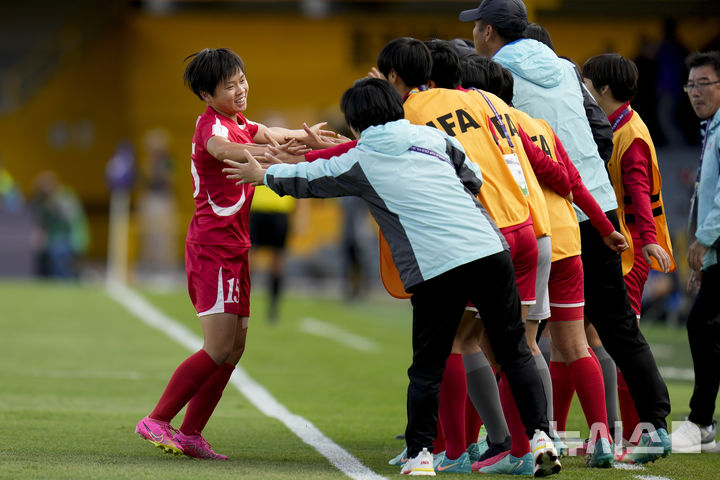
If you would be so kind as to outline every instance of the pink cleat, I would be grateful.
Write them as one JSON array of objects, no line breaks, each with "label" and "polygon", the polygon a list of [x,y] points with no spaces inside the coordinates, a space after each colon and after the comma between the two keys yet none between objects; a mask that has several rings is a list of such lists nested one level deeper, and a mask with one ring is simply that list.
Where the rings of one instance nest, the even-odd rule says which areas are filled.
[{"label": "pink cleat", "polygon": [[217,453],[213,451],[210,444],[205,440],[203,436],[199,434],[195,435],[186,435],[179,431],[178,430],[174,437],[174,441],[180,446],[184,454],[195,458],[204,459],[227,460],[227,456]]},{"label": "pink cleat", "polygon": [[181,446],[173,439],[176,431],[168,422],[164,422],[152,419],[146,416],[137,425],[135,431],[143,438],[162,450],[166,453],[170,453],[174,455],[182,455],[183,451]]}]

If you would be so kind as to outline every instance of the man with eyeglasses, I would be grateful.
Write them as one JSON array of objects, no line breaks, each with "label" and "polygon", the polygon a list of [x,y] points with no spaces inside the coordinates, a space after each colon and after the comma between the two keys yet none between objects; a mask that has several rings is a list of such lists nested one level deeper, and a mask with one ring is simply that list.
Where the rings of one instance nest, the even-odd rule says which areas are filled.
[{"label": "man with eyeglasses", "polygon": [[686,421],[671,434],[673,451],[684,453],[698,453],[702,451],[716,451],[716,423],[713,418],[720,380],[720,305],[715,297],[720,290],[720,265],[718,261],[718,251],[720,244],[720,51],[694,53],[687,58],[686,64],[690,71],[688,81],[684,87],[695,113],[703,122],[703,143],[694,194],[692,198],[689,231],[692,240],[688,252],[688,262],[692,272],[687,289],[698,291],[687,321],[688,337],[693,360],[695,377],[694,391],[690,401],[690,413]]}]

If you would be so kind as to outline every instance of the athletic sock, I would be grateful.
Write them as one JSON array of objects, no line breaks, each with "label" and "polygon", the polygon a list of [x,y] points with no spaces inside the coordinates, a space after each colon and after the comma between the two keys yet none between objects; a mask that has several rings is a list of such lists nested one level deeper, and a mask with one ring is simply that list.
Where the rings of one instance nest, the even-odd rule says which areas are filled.
[{"label": "athletic sock", "polygon": [[510,432],[502,409],[496,377],[484,353],[478,352],[473,354],[463,356],[467,378],[467,384],[468,394],[475,408],[486,428],[488,442],[498,445],[504,445],[510,448]]},{"label": "athletic sock", "polygon": [[508,381],[504,374],[501,374],[499,385],[500,396],[503,409],[510,431],[512,443],[509,454],[517,458],[521,458],[530,451],[530,445],[524,424],[522,422],[519,411],[513,397]]},{"label": "athletic sock", "polygon": [[554,419],[557,424],[557,430],[560,432],[566,431],[566,423],[573,396],[575,390],[569,372],[567,365],[563,362],[557,362],[551,361],[549,365],[549,369],[552,381],[553,391],[553,403]]},{"label": "athletic sock", "polygon": [[554,419],[553,406],[552,383],[549,368],[544,358],[541,354],[533,355],[535,362],[536,369],[542,381],[544,391],[546,399],[547,407],[546,411],[548,422],[552,422]]},{"label": "athletic sock", "polygon": [[602,371],[603,380],[605,389],[605,397],[608,425],[611,437],[615,436],[615,425],[618,420],[618,407],[617,370],[615,363],[602,345],[598,347],[592,347],[591,351],[593,351],[600,364]]},{"label": "athletic sock", "polygon": [[438,412],[438,417],[442,425],[443,433],[445,437],[446,457],[450,459],[457,459],[466,451],[465,438],[465,399],[467,395],[467,384],[464,366],[461,354],[450,354],[447,359],[440,390]]},{"label": "athletic sock", "polygon": [[177,367],[156,406],[149,416],[153,419],[162,421],[170,422],[197,392],[218,367],[211,357],[203,349],[189,357]]},{"label": "athletic sock", "polygon": [[537,342],[539,348],[545,360],[547,365],[549,366],[551,361],[551,337],[541,337]]},{"label": "athletic sock", "polygon": [[623,438],[629,441],[635,429],[640,422],[640,421],[634,402],[622,373],[618,369],[617,374],[618,390],[617,388],[622,422],[622,428]]},{"label": "athletic sock", "polygon": [[588,424],[591,428],[603,425],[599,430],[599,437],[607,439],[612,442],[609,437],[607,425],[607,414],[605,408],[605,399],[602,373],[598,363],[591,357],[583,357],[573,362],[568,366],[569,376],[570,376]]},{"label": "athletic sock", "polygon": [[468,394],[466,395],[465,408],[465,443],[467,447],[474,443],[477,443],[480,429],[483,423]]},{"label": "athletic sock", "polygon": [[218,403],[229,380],[235,368],[233,364],[225,363],[216,369],[214,373],[210,376],[197,393],[189,401],[185,417],[180,430],[183,434],[190,435],[200,434],[204,428]]}]

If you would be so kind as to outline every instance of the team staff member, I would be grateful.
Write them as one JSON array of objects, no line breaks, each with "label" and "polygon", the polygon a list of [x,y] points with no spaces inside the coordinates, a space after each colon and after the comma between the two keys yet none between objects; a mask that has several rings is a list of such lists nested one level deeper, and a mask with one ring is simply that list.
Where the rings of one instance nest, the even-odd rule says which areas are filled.
[{"label": "team staff member", "polygon": [[[460,21],[475,21],[473,36],[478,53],[489,56],[512,72],[515,81],[514,94],[514,106],[535,118],[543,118],[549,123],[560,139],[590,192],[618,231],[620,227],[615,210],[617,206],[614,192],[592,137],[583,106],[580,86],[571,64],[558,58],[548,47],[537,41],[522,38],[527,24],[527,10],[521,0],[485,0],[478,8],[461,12]],[[633,398],[641,421],[652,424],[656,430],[641,438],[641,446],[651,446],[656,448],[637,450],[632,461],[644,463],[669,454],[670,448],[666,419],[670,411],[669,395],[649,347],[640,330],[629,302],[623,278],[620,256],[605,247],[601,237],[582,212],[575,210],[580,222],[583,267],[589,274],[585,276],[585,314],[596,329],[604,346],[623,373]]]},{"label": "team staff member", "polygon": [[[580,234],[577,219],[571,203],[543,184],[543,189],[548,205],[553,233],[552,258],[549,280],[550,311],[547,316],[555,350],[562,357],[551,363],[556,369],[562,367],[568,382],[577,392],[589,426],[605,425],[597,438],[591,438],[592,454],[586,461],[589,467],[606,468],[612,465],[614,457],[608,432],[601,370],[589,354],[584,332],[583,319],[583,271],[580,259]],[[560,162],[566,167],[572,187],[572,196],[604,238],[609,247],[618,248],[611,239],[620,236],[582,183],[579,174],[568,158],[561,143],[547,123],[533,118],[521,111],[511,108],[511,113],[523,135],[536,142],[539,149],[555,161]],[[476,68],[484,73],[477,76],[481,87],[495,85],[497,91],[508,104],[512,103],[513,80],[511,75],[496,63],[486,57],[479,57],[475,63]],[[569,398],[566,407],[557,409],[555,419],[560,430],[564,430],[567,413],[570,403]],[[506,457],[505,461],[512,463],[514,459]],[[480,472],[488,473],[488,469],[481,469]]]},{"label": "team staff member", "polygon": [[[613,140],[614,146],[613,154],[607,166],[611,181],[616,192],[618,218],[622,233],[631,240],[629,248],[621,253],[623,272],[630,302],[639,321],[641,313],[641,298],[650,268],[667,273],[675,270],[671,243],[666,221],[661,189],[662,182],[655,149],[647,127],[637,113],[631,109],[630,102],[637,92],[638,72],[634,63],[617,54],[604,54],[590,58],[583,66],[582,73],[586,87],[606,114],[614,132]],[[623,436],[627,441],[632,439],[639,420],[622,373],[617,373],[618,394],[623,427]]]},{"label": "team staff member", "polygon": [[692,270],[690,284],[699,289],[687,320],[688,337],[693,360],[695,379],[694,391],[690,401],[690,413],[686,422],[671,435],[673,450],[680,452],[695,452],[712,449],[715,445],[716,423],[713,418],[720,380],[720,304],[716,298],[720,289],[720,265],[717,260],[720,247],[720,51],[705,52],[689,55],[686,63],[690,71],[685,89],[696,114],[704,123],[703,143],[691,216],[691,234],[695,239],[688,249],[688,263]]}]

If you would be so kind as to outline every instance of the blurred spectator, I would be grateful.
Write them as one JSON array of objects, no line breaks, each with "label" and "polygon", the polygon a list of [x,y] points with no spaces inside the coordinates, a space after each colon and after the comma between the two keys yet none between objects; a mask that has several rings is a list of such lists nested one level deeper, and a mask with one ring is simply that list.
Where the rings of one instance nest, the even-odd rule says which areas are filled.
[{"label": "blurred spectator", "polygon": [[[250,229],[253,257],[252,265],[256,264],[255,257],[258,248],[267,248],[270,252],[270,262],[267,274],[267,291],[268,299],[267,320],[271,323],[276,323],[278,319],[278,310],[284,284],[286,248],[288,234],[292,226],[294,231],[303,230],[306,223],[306,213],[302,207],[306,203],[289,196],[280,197],[268,187],[258,186],[255,190],[250,215]],[[291,223],[291,215],[295,221]]]},{"label": "blurred spectator", "polygon": [[36,272],[39,276],[69,279],[78,277],[78,262],[86,252],[89,245],[89,232],[85,212],[77,196],[69,187],[62,185],[54,172],[46,171],[39,173],[34,182],[30,205],[36,224],[35,240],[36,252]]},{"label": "blurred spectator", "polygon": [[658,45],[645,35],[640,36],[639,54],[633,60],[638,68],[638,90],[633,103],[633,109],[637,111],[644,120],[652,138],[657,145],[661,145],[665,144],[665,138],[660,128],[657,116],[657,97],[656,82],[658,66],[657,55],[657,51]]},{"label": "blurred spectator", "polygon": [[24,202],[22,192],[12,176],[4,166],[0,158],[0,210],[11,213],[17,213],[22,209]]},{"label": "blurred spectator", "polygon": [[178,215],[173,189],[173,163],[169,151],[169,141],[167,131],[157,128],[147,131],[144,141],[146,158],[141,175],[141,191],[138,203],[140,234],[139,256],[140,268],[156,274],[169,273],[175,270],[179,263]]},{"label": "blurred spectator", "polygon": [[356,300],[361,298],[366,294],[369,287],[369,280],[371,269],[369,265],[369,246],[372,242],[372,248],[377,249],[377,239],[373,242],[368,241],[371,234],[368,209],[364,201],[357,197],[340,197],[340,203],[343,214],[343,221],[341,247],[343,260],[344,295],[347,300]]},{"label": "blurred spectator", "polygon": [[657,48],[657,72],[656,83],[657,105],[657,116],[662,134],[666,144],[674,146],[684,144],[683,131],[678,127],[679,113],[679,105],[683,97],[683,85],[686,79],[687,73],[684,62],[688,52],[687,48],[681,43],[677,36],[676,29],[677,25],[675,20],[671,18],[666,18],[663,25],[664,36]]}]

